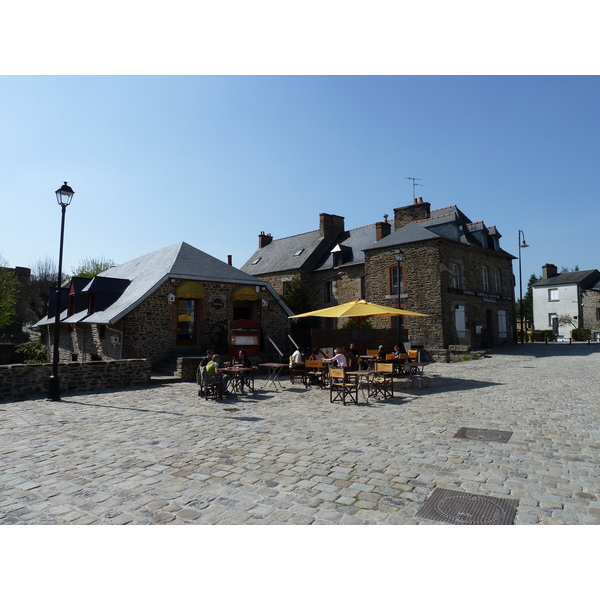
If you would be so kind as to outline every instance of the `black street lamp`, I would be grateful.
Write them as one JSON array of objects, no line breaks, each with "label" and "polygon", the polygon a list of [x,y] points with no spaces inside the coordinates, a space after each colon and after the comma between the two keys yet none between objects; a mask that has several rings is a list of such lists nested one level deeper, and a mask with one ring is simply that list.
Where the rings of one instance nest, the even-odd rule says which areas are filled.
[{"label": "black street lamp", "polygon": [[54,335],[53,358],[53,369],[52,374],[49,380],[48,395],[48,400],[60,400],[60,388],[58,372],[60,332],[61,289],[64,229],[66,208],[71,202],[74,192],[71,187],[65,181],[63,185],[55,192],[57,200],[62,212],[59,254],[58,273],[55,300],[55,316]]},{"label": "black street lamp", "polygon": [[[398,309],[401,309],[401,263],[405,257],[401,249],[395,249],[394,256],[397,262],[397,275],[398,297]],[[400,348],[402,343],[401,335],[402,323],[402,317],[398,314],[398,340]]]},{"label": "black street lamp", "polygon": [[518,251],[519,271],[520,295],[520,321],[521,339],[521,343],[525,343],[524,318],[523,296],[522,289],[522,280],[521,257],[521,248],[529,247],[525,240],[523,231],[518,229],[518,239],[519,247]]}]

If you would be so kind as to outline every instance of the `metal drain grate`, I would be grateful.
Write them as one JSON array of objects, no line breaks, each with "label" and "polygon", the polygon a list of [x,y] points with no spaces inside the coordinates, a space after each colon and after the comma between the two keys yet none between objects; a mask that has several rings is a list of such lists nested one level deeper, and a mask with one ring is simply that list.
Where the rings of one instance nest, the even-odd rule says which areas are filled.
[{"label": "metal drain grate", "polygon": [[508,442],[512,435],[512,431],[503,431],[497,430],[479,429],[463,427],[452,437],[454,438],[484,441],[494,441],[504,443]]},{"label": "metal drain grate", "polygon": [[416,514],[417,517],[444,523],[471,525],[503,525],[514,524],[518,504],[516,500],[491,497],[446,489],[436,488]]}]

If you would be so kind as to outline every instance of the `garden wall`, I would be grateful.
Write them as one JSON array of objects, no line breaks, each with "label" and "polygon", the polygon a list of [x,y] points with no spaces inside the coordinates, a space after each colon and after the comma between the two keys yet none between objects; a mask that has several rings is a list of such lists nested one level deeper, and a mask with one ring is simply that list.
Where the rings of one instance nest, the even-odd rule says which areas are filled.
[{"label": "garden wall", "polygon": [[[72,362],[59,364],[58,369],[61,393],[74,392],[85,392],[113,388],[120,388],[149,384],[151,372],[151,363],[149,359],[130,359],[118,361],[97,361],[85,363]],[[45,396],[48,389],[48,382],[52,372],[52,364],[13,364],[11,365],[0,365],[0,400],[15,400],[24,399],[34,396]]]}]

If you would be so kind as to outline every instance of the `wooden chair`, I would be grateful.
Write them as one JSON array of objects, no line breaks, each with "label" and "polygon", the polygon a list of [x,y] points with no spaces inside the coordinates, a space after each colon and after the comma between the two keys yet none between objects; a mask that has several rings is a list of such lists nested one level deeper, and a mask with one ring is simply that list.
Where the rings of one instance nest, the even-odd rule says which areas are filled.
[{"label": "wooden chair", "polygon": [[222,399],[223,395],[222,385],[223,385],[220,375],[216,381],[208,381],[208,377],[206,373],[206,368],[200,365],[197,372],[197,382],[199,386],[198,395],[205,398],[206,401],[210,398],[218,399]]},{"label": "wooden chair", "polygon": [[346,399],[349,398],[349,402],[356,404],[358,404],[358,393],[359,387],[357,379],[353,377],[349,378],[343,368],[331,368],[329,371],[329,376],[330,380],[329,384],[330,394],[330,402],[340,401],[345,405],[347,404]]},{"label": "wooden chair", "polygon": [[323,360],[305,360],[304,382],[305,386],[317,385],[323,389],[325,382]]},{"label": "wooden chair", "polygon": [[408,358],[409,362],[418,362],[419,357],[419,353],[418,350],[409,350],[407,351],[408,355]]},{"label": "wooden chair", "polygon": [[371,356],[375,356],[378,355],[379,351],[377,349],[373,350],[374,349],[368,349],[367,351],[367,355]]},{"label": "wooden chair", "polygon": [[371,385],[370,396],[381,396],[385,399],[393,396],[393,377],[394,365],[391,363],[376,363],[375,368],[375,373],[370,382]]},{"label": "wooden chair", "polygon": [[393,353],[389,353],[387,354],[386,355],[386,361],[392,361],[396,359],[396,355]]},{"label": "wooden chair", "polygon": [[293,383],[295,382],[295,377],[300,377],[301,380],[304,380],[305,369],[304,365],[294,364],[291,356],[289,357],[290,373],[290,382]]}]

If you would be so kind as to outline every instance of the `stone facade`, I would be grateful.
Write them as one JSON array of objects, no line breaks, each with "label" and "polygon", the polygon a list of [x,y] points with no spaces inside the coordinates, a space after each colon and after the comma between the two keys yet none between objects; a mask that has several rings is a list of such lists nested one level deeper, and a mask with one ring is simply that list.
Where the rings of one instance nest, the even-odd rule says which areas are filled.
[{"label": "stone facade", "polygon": [[[79,363],[73,362],[58,365],[61,394],[73,391],[83,392],[114,388],[122,388],[140,385],[147,385],[150,380],[150,360],[126,360],[120,361]],[[49,379],[52,373],[52,364],[14,364],[12,365],[0,365],[0,400],[13,400],[24,399],[34,396],[43,396],[47,393]]]},{"label": "stone facade", "polygon": [[[155,365],[180,352],[203,353],[210,347],[224,355],[228,355],[228,325],[235,317],[234,311],[236,304],[232,298],[233,293],[238,285],[224,283],[202,282],[207,297],[197,302],[195,327],[196,344],[183,347],[177,340],[178,308],[176,302],[169,303],[167,299],[169,294],[176,294],[177,288],[187,281],[182,279],[171,279],[166,282],[122,319],[113,326],[80,323],[75,326],[61,325],[59,352],[61,362],[77,361],[81,362],[118,360],[137,353],[142,358],[148,358]],[[250,320],[259,322],[263,333],[262,351],[270,355],[269,341],[263,338],[268,334],[279,347],[286,347],[288,340],[289,324],[288,316],[265,288],[259,291],[258,300],[249,302]],[[52,343],[49,352],[52,357]]]},{"label": "stone facade", "polygon": [[[446,348],[450,345],[463,343],[470,347],[478,348],[514,342],[516,316],[514,304],[511,261],[505,256],[491,250],[479,249],[441,238],[437,240],[403,245],[404,258],[401,267],[403,275],[403,288],[400,298],[401,308],[430,315],[429,317],[404,317],[404,326],[413,345]],[[398,295],[390,293],[390,271],[398,266],[392,247],[367,252],[365,271],[369,301],[398,308]],[[464,306],[466,336],[462,339],[457,338],[455,312],[459,306]],[[459,288],[455,287],[453,265],[458,265],[462,273],[462,282]],[[379,326],[391,327],[391,319],[379,319]],[[488,275],[488,291],[484,287],[483,270],[486,266]],[[496,291],[496,269],[499,275],[499,287]],[[500,321],[507,324],[505,328],[500,327]]]}]

